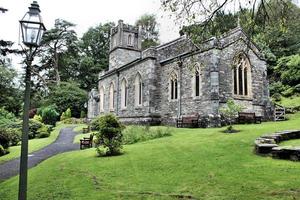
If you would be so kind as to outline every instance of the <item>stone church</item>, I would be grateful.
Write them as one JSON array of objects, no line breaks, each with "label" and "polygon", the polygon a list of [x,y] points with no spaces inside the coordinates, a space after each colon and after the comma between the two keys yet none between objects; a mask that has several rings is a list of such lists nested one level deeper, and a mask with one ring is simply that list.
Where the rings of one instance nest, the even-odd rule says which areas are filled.
[{"label": "stone church", "polygon": [[182,36],[177,39],[161,45],[141,51],[141,28],[125,24],[120,19],[118,25],[111,29],[109,64],[108,70],[100,72],[99,77],[98,88],[93,90],[89,93],[88,110],[88,118],[93,118],[104,113],[113,113],[126,123],[174,124],[179,116],[189,115],[197,113],[201,116],[207,116],[212,119],[209,125],[214,126],[219,124],[220,115],[218,110],[226,104],[227,98],[233,98],[237,104],[241,104],[246,112],[254,112],[265,119],[268,115],[269,97],[266,63],[258,49],[247,37],[242,29],[238,27],[217,38],[213,37],[196,46],[187,36]]}]

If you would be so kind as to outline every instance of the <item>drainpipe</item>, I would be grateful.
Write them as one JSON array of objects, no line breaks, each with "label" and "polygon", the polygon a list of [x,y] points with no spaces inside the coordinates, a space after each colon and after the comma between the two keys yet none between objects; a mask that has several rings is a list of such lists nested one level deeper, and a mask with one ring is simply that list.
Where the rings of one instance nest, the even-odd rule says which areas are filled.
[{"label": "drainpipe", "polygon": [[116,114],[118,117],[119,113],[119,87],[120,89],[119,84],[119,70],[117,73],[117,96],[116,101],[117,105],[116,106]]},{"label": "drainpipe", "polygon": [[179,68],[179,74],[178,79],[179,77],[178,84],[179,89],[178,96],[178,117],[182,116],[181,115],[181,109],[182,111],[181,106],[182,108],[181,101],[181,95],[182,97],[181,93],[182,95],[181,89],[182,83],[181,85],[182,81],[182,60],[180,57],[177,63]]}]

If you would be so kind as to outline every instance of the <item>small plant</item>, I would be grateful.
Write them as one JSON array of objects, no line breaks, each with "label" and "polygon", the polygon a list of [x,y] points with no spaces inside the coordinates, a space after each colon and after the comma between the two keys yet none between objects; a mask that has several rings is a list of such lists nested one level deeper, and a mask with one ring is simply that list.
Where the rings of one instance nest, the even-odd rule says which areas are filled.
[{"label": "small plant", "polygon": [[123,138],[122,131],[124,128],[123,126],[115,116],[111,114],[101,116],[98,121],[99,121],[98,128],[99,126],[99,130],[97,133],[96,131],[97,143],[96,145],[98,145],[96,152],[97,150],[99,156],[105,155],[107,156],[118,155],[121,153],[122,145],[122,140]]},{"label": "small plant", "polygon": [[48,106],[46,107],[41,110],[41,114],[43,123],[51,125],[55,125],[55,124],[58,119],[59,115],[54,106]]},{"label": "small plant", "polygon": [[63,121],[67,119],[70,119],[72,115],[71,113],[71,109],[69,108],[64,112],[62,112],[62,115],[60,117],[60,121]]},{"label": "small plant", "polygon": [[37,115],[34,115],[33,119],[37,121],[42,122],[42,117],[41,116],[36,114]]},{"label": "small plant", "polygon": [[228,119],[229,125],[227,128],[226,132],[231,133],[235,132],[237,130],[234,130],[232,123],[233,123],[235,119],[238,114],[242,109],[243,108],[239,105],[235,104],[234,100],[232,99],[228,99],[226,105],[226,106],[221,108],[220,111],[223,116]]}]

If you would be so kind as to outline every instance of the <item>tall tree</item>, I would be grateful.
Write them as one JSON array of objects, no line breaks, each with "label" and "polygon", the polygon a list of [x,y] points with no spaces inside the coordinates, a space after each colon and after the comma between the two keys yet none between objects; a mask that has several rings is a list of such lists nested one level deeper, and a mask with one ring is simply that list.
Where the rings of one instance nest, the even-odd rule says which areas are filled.
[{"label": "tall tree", "polygon": [[5,61],[7,62],[0,64],[0,107],[4,107],[7,110],[15,114],[15,115],[19,115],[20,113],[22,101],[22,92],[18,87],[16,80],[17,75],[16,71],[12,68],[9,61]]},{"label": "tall tree", "polygon": [[156,17],[155,15],[151,14],[144,14],[136,21],[135,25],[137,26],[141,26],[143,31],[143,33],[142,38],[143,36],[142,43],[142,49],[145,49],[150,47],[151,46],[155,46],[159,44],[159,40],[158,38],[159,34],[157,26]]},{"label": "tall tree", "polygon": [[[59,85],[61,80],[60,73],[61,68],[65,66],[60,66],[60,59],[63,54],[69,49],[74,47],[74,43],[76,43],[77,39],[76,32],[72,29],[75,25],[72,23],[65,20],[60,19],[56,19],[54,27],[46,32],[43,36],[42,41],[42,46],[39,51],[40,53],[42,66],[38,70],[43,70],[47,72],[48,76],[47,78],[51,80],[53,77],[55,82]],[[39,73],[34,73],[37,74]]]},{"label": "tall tree", "polygon": [[79,43],[79,47],[81,54],[76,70],[77,70],[77,74],[75,78],[79,83],[81,88],[87,90],[91,89],[97,85],[98,73],[102,70],[108,68],[109,62],[108,63],[109,47],[110,33],[110,29],[116,25],[111,22],[110,23],[100,24],[98,26],[89,28],[89,30],[85,33],[83,35]]},{"label": "tall tree", "polygon": [[[287,5],[292,1],[290,0],[248,0],[250,1],[238,0],[234,1],[230,0],[198,0],[194,1],[186,0],[161,0],[162,6],[166,10],[170,11],[176,18],[182,24],[199,24],[202,26],[208,26],[209,22],[213,20],[216,14],[220,11],[227,11],[231,9],[236,12],[238,12],[246,8],[250,10],[251,16],[248,20],[252,28],[257,23],[265,22],[270,20],[270,15],[273,11],[269,8],[272,3],[283,5],[280,11],[285,14],[279,16],[284,16],[288,13],[286,9]],[[260,16],[259,18],[256,16]]]}]

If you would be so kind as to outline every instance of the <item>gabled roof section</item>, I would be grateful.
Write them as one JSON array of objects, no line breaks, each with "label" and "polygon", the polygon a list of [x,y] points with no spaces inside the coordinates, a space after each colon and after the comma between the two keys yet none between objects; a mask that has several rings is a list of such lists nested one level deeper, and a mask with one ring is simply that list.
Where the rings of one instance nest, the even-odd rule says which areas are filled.
[{"label": "gabled roof section", "polygon": [[[250,49],[257,55],[260,60],[265,60],[263,55],[260,51],[258,47],[254,44],[243,30],[242,28],[238,27],[223,34],[219,37],[212,37],[206,40],[199,44],[194,44],[191,39],[185,36],[172,41],[166,44],[157,47],[158,51],[158,54],[163,53],[161,54],[172,52],[172,47],[173,48],[183,47],[184,50],[180,51],[173,51],[174,53],[170,53],[165,56],[160,56],[159,59],[160,63],[162,64],[170,62],[175,59],[187,57],[213,49],[223,49],[239,41],[243,41],[247,46]],[[187,43],[184,45],[179,43]]]}]

